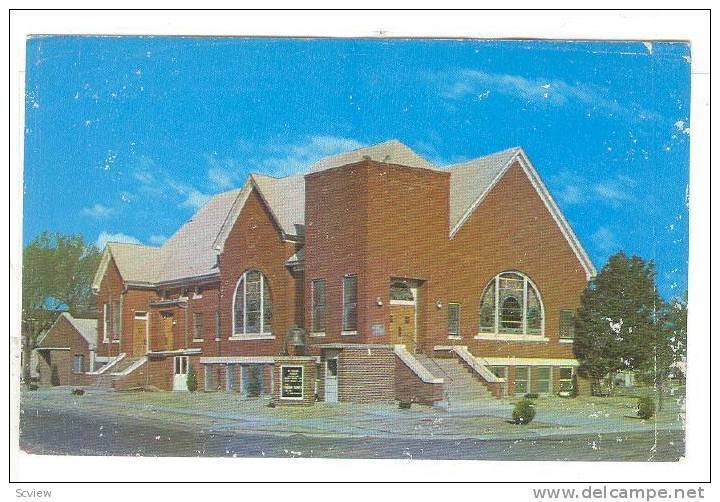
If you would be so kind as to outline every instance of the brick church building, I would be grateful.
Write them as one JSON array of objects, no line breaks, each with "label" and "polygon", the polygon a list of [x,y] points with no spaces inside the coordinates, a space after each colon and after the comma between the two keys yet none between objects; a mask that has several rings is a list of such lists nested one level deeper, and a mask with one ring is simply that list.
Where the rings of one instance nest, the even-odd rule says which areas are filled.
[{"label": "brick church building", "polygon": [[277,393],[277,361],[295,357],[312,366],[314,399],[359,402],[393,400],[425,402],[493,396],[556,393],[571,388],[577,365],[573,352],[573,315],[587,282],[596,270],[522,148],[515,148],[440,169],[395,140],[321,159],[304,173],[278,178],[252,173],[243,187],[215,195],[161,247],[108,243],[93,283],[98,305],[97,355],[109,361],[102,371],[117,389],[151,385],[166,390],[186,390],[188,368],[193,367],[201,389],[242,392],[251,395]]}]

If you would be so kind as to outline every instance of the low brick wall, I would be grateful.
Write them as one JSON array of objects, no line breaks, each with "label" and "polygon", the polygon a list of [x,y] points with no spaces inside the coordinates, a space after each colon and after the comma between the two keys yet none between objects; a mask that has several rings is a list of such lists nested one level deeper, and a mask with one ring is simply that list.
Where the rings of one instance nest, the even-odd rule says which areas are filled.
[{"label": "low brick wall", "polygon": [[345,348],[339,353],[338,362],[338,397],[341,402],[350,402],[363,403],[383,401],[392,401],[396,399],[395,382],[395,362],[396,356],[391,348],[379,347],[377,348]]},{"label": "low brick wall", "polygon": [[398,401],[416,403],[431,405],[444,399],[444,384],[436,384],[423,382],[400,358],[395,357],[395,397]]}]

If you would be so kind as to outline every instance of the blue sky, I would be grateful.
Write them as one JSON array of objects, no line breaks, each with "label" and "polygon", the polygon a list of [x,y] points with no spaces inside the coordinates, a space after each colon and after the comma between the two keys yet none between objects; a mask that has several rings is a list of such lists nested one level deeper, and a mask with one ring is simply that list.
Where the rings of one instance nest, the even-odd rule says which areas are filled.
[{"label": "blue sky", "polygon": [[24,243],[44,230],[83,234],[87,240],[101,245],[109,239],[160,245],[212,194],[242,185],[249,171],[281,176],[299,171],[320,157],[395,137],[439,165],[457,162],[514,146],[523,146],[598,268],[618,249],[657,261],[659,291],[666,297],[681,295],[687,287],[689,132],[689,46],[675,43],[543,42],[528,41],[320,40],[138,37],[39,37],[27,42],[24,223]]}]

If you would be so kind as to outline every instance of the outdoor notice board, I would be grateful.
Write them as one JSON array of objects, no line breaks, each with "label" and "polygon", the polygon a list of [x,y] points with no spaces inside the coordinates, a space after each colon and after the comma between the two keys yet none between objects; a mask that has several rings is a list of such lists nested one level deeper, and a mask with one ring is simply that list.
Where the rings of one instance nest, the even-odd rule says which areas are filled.
[{"label": "outdoor notice board", "polygon": [[286,399],[303,399],[303,366],[282,366],[281,371],[281,398]]}]

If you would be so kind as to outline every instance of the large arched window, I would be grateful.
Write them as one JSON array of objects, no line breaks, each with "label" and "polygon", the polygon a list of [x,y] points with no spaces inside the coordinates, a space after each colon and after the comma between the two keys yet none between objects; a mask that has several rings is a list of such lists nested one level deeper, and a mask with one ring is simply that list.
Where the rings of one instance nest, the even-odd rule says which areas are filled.
[{"label": "large arched window", "polygon": [[272,305],[269,285],[264,275],[256,270],[249,270],[242,275],[235,290],[233,324],[234,328],[233,335],[238,336],[257,334],[271,334]]},{"label": "large arched window", "polygon": [[487,286],[481,299],[479,317],[479,333],[514,334],[543,334],[543,308],[539,293],[530,279],[523,274],[516,272],[504,272],[494,277]]}]

